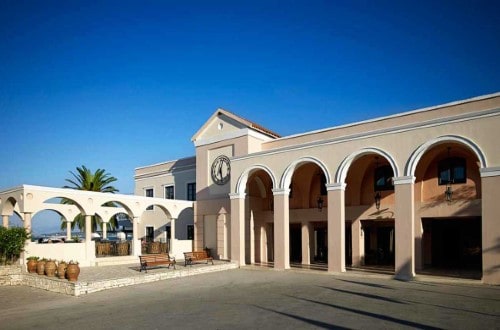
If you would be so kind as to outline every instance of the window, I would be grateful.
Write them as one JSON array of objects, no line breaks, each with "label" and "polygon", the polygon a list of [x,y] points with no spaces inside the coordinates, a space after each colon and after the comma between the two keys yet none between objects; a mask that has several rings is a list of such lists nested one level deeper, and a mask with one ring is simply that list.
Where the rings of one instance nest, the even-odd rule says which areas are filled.
[{"label": "window", "polygon": [[[148,197],[154,197],[154,192],[152,188],[147,188],[149,189],[145,189],[145,196]],[[153,210],[153,206],[152,205],[147,207],[147,210]]]},{"label": "window", "polygon": [[465,158],[454,157],[445,159],[439,162],[438,167],[438,175],[439,185],[445,185],[449,183],[466,183],[466,162]]},{"label": "window", "polygon": [[174,199],[174,186],[166,186],[165,189],[165,199]]},{"label": "window", "polygon": [[188,183],[187,186],[187,200],[190,201],[195,201],[196,199],[196,183]]},{"label": "window", "polygon": [[146,233],[146,242],[153,242],[154,240],[154,227],[152,226],[147,226],[145,227]]},{"label": "window", "polygon": [[187,239],[189,240],[193,240],[194,238],[194,225],[187,225]]},{"label": "window", "polygon": [[394,187],[392,179],[394,175],[393,172],[392,168],[389,164],[384,166],[376,167],[374,176],[375,180],[374,185],[374,191],[394,190]]}]

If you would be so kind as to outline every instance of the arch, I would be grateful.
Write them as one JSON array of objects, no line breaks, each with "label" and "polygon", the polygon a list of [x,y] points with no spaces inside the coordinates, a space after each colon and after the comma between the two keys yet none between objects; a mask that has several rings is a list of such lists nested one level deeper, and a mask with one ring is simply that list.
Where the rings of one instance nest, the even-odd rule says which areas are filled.
[{"label": "arch", "polygon": [[65,222],[73,222],[75,217],[79,214],[77,214],[73,215],[73,218],[68,214],[59,209],[55,208],[47,207],[43,207],[45,208],[38,209],[34,212],[32,214],[32,219],[33,219],[40,213],[44,211],[51,211],[56,213],[61,217],[63,217]]},{"label": "arch", "polygon": [[[130,207],[125,203],[121,201],[115,199],[111,199],[103,201],[100,206],[100,210],[95,213],[99,214],[104,221],[105,218],[103,217],[104,213],[108,213],[106,216],[108,220],[113,216],[114,216],[120,213],[124,213],[128,215],[130,218],[134,218],[134,214]],[[113,203],[119,205],[115,207],[111,206],[106,206],[104,205],[109,203],[109,204]],[[113,212],[108,212],[110,211],[115,211]],[[109,217],[108,216],[109,213]]]},{"label": "arch", "polygon": [[152,206],[159,207],[170,219],[174,216],[172,216],[172,212],[170,212],[166,206],[158,203],[155,203],[154,200],[151,204],[147,204],[140,212],[141,216],[144,212],[148,211],[148,207]]},{"label": "arch", "polygon": [[307,157],[302,157],[292,162],[285,170],[281,179],[281,183],[280,188],[283,189],[287,189],[290,185],[293,174],[296,168],[301,165],[305,163],[313,163],[317,165],[322,170],[326,177],[327,184],[331,182],[330,178],[330,174],[325,164],[320,160],[314,157],[306,156]]},{"label": "arch", "polygon": [[2,206],[2,210],[1,215],[12,215],[15,209],[15,207],[18,203],[16,199],[14,197],[10,196],[5,201]]},{"label": "arch", "polygon": [[[67,197],[57,194],[48,198],[43,201],[43,205],[52,205],[50,204],[59,205],[73,205],[78,208],[79,212],[83,214],[87,214],[85,210],[81,204],[73,198]],[[68,204],[56,203],[50,201],[54,199],[65,199],[72,202],[72,204]]]},{"label": "arch", "polygon": [[481,165],[481,168],[486,168],[487,166],[486,158],[481,150],[475,143],[468,139],[460,136],[450,135],[444,135],[431,140],[419,146],[411,155],[405,167],[405,176],[414,176],[418,164],[423,155],[430,149],[438,145],[450,142],[453,142],[461,144],[467,147],[475,154]]},{"label": "arch", "polygon": [[335,183],[344,183],[347,176],[348,171],[352,163],[357,159],[362,156],[369,154],[376,154],[385,158],[389,163],[392,168],[395,177],[399,177],[399,169],[395,160],[393,156],[387,152],[383,150],[378,148],[374,148],[370,147],[371,148],[364,148],[357,151],[351,154],[344,159],[340,165],[337,171],[335,178]]},{"label": "arch", "polygon": [[274,190],[276,187],[276,179],[274,174],[271,169],[270,170],[267,166],[258,164],[259,165],[254,165],[248,168],[242,173],[238,179],[235,189],[237,194],[241,194],[245,192],[246,187],[249,175],[253,172],[257,170],[262,170],[267,173],[270,177],[272,181],[272,185]]}]

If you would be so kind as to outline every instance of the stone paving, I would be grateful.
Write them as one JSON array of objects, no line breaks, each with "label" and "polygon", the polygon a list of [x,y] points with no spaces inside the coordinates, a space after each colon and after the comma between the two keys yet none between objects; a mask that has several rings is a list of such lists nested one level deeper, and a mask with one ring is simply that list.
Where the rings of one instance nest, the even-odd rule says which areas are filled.
[{"label": "stone paving", "polygon": [[460,284],[454,280],[441,283],[414,281],[409,282],[393,280],[390,275],[349,272],[338,274],[330,274],[324,271],[294,269],[279,271],[264,267],[246,266],[241,268],[124,287],[81,296],[77,298],[24,286],[10,286],[0,287],[0,326],[1,330],[16,329],[46,329],[59,326],[69,326],[75,329],[221,329],[473,329],[498,329],[500,324],[500,286]]}]

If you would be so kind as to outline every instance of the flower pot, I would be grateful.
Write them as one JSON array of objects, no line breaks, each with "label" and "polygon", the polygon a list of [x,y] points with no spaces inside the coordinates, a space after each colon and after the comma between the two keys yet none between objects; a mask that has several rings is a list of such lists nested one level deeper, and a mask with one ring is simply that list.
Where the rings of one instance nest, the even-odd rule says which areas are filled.
[{"label": "flower pot", "polygon": [[27,265],[27,269],[29,273],[37,273],[37,262],[39,261],[35,260],[31,259],[32,260],[28,260]]},{"label": "flower pot", "polygon": [[78,278],[80,271],[80,269],[78,264],[68,264],[66,270],[66,278],[71,282],[76,282]]},{"label": "flower pot", "polygon": [[65,262],[59,262],[57,268],[57,274],[59,279],[63,279],[65,278],[67,265]]},{"label": "flower pot", "polygon": [[46,261],[44,260],[39,260],[37,263],[37,274],[40,275],[44,275],[45,273],[45,265]]},{"label": "flower pot", "polygon": [[49,277],[55,277],[55,275],[57,267],[55,261],[51,260],[48,260],[45,264],[45,274]]}]

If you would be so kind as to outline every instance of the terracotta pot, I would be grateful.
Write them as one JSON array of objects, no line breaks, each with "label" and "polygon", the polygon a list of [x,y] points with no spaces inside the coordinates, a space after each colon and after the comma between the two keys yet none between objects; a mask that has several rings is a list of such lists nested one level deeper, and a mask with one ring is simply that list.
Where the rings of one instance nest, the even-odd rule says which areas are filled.
[{"label": "terracotta pot", "polygon": [[27,265],[27,269],[29,273],[37,273],[37,260],[28,260]]},{"label": "terracotta pot", "polygon": [[45,274],[49,277],[55,277],[55,275],[57,267],[55,261],[51,260],[50,260],[45,263]]},{"label": "terracotta pot", "polygon": [[64,279],[65,277],[67,265],[65,262],[59,262],[57,268],[57,274],[59,279]]},{"label": "terracotta pot", "polygon": [[44,275],[45,273],[45,265],[46,261],[42,260],[39,260],[37,263],[37,274],[40,275]]},{"label": "terracotta pot", "polygon": [[68,264],[67,268],[66,269],[66,278],[71,282],[76,282],[78,278],[80,271],[79,265],[77,264]]}]

